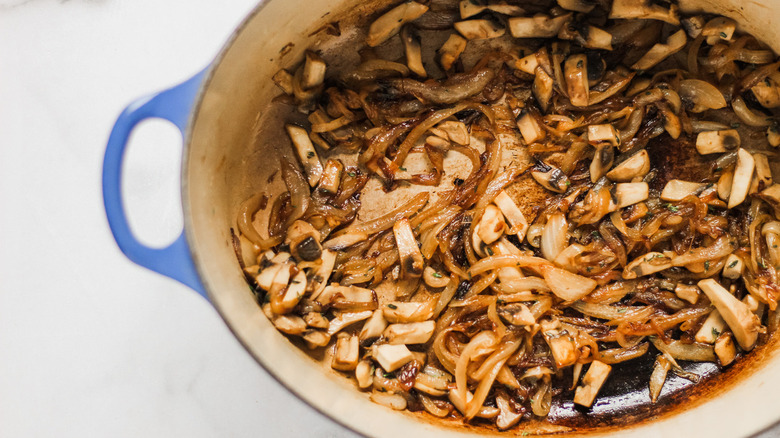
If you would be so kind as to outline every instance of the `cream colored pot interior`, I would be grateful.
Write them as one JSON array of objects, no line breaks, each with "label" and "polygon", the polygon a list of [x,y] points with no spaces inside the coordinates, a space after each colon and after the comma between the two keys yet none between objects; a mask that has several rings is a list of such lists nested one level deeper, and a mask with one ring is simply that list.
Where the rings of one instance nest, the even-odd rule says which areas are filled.
[{"label": "cream colored pot interior", "polygon": [[[269,179],[279,168],[278,155],[291,153],[278,115],[269,103],[278,92],[270,77],[280,68],[293,65],[307,47],[316,44],[327,51],[334,46],[333,38],[322,32],[314,32],[328,22],[340,19],[342,34],[338,41],[347,43],[363,38],[351,25],[357,17],[371,17],[379,2],[354,0],[337,4],[332,0],[269,0],[261,3],[229,42],[213,66],[193,116],[184,162],[183,194],[187,235],[201,276],[212,301],[238,338],[261,364],[291,390],[319,410],[352,429],[369,436],[435,436],[484,435],[474,429],[446,427],[439,423],[429,423],[412,414],[396,412],[372,403],[345,378],[325,369],[276,330],[263,315],[241,273],[232,248],[230,229],[234,228],[238,205],[256,192],[277,193],[285,186],[278,175],[268,184]],[[780,356],[769,354],[765,361],[747,377],[724,389],[718,395],[682,412],[620,430],[620,436],[682,436],[736,437],[757,432],[780,419],[780,412],[775,401],[780,385]],[[701,1],[684,0],[682,10],[698,9],[730,16],[738,21],[744,29],[762,39],[776,50],[780,49],[779,29],[772,24],[780,21],[780,3],[772,0],[757,1],[725,0]],[[347,63],[358,58],[355,49],[343,49],[340,57]]]}]

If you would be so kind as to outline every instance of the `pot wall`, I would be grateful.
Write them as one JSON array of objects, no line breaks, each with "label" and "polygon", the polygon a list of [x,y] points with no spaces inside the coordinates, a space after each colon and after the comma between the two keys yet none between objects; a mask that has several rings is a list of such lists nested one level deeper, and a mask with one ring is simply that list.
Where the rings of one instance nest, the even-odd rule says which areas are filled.
[{"label": "pot wall", "polygon": [[[241,201],[258,192],[277,193],[285,187],[277,171],[279,154],[290,154],[289,147],[282,127],[289,114],[279,112],[280,104],[269,108],[269,102],[278,92],[270,77],[280,68],[292,66],[308,46],[319,45],[327,52],[337,45],[364,38],[361,33],[349,30],[356,19],[372,16],[376,2],[347,1],[334,10],[331,0],[309,0],[302,2],[271,0],[262,3],[237,32],[214,63],[193,113],[183,161],[183,194],[186,231],[196,265],[210,298],[231,329],[254,357],[286,386],[316,408],[343,424],[363,434],[374,436],[426,436],[436,437],[481,434],[464,428],[452,428],[426,422],[411,414],[395,412],[371,402],[346,379],[323,367],[277,331],[262,313],[245,282],[234,255],[230,236]],[[700,435],[731,437],[755,432],[771,424],[777,417],[773,395],[780,386],[780,360],[773,354],[767,365],[739,383],[723,390],[719,397],[678,414],[621,431],[621,436]],[[776,50],[780,48],[778,29],[770,25],[780,14],[780,2],[734,1],[705,2],[707,10],[730,16],[740,22],[748,32],[763,36]],[[326,23],[341,17],[342,36],[336,38],[314,31]],[[684,10],[695,10],[702,2],[686,0],[681,3]],[[343,57],[345,64],[358,55],[347,51]]]}]

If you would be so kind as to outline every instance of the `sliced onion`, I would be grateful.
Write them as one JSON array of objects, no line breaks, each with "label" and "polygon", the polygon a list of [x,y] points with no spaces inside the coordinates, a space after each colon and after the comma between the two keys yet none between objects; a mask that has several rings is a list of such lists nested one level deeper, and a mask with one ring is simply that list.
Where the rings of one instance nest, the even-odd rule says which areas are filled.
[{"label": "sliced onion", "polygon": [[755,112],[749,108],[747,106],[741,97],[737,96],[732,101],[732,108],[736,116],[744,123],[750,126],[757,127],[765,127],[771,125],[771,119],[767,116],[759,112]]},{"label": "sliced onion", "polygon": [[696,79],[687,79],[680,82],[679,93],[680,97],[684,100],[690,102],[694,105],[694,112],[699,112],[708,109],[718,109],[726,107],[727,103],[723,95],[715,86],[708,82]]}]

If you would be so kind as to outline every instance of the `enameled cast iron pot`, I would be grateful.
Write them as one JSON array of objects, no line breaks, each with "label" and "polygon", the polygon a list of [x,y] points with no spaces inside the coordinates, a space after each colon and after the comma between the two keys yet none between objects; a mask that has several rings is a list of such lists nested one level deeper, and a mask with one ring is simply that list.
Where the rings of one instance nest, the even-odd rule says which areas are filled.
[{"label": "enameled cast iron pot", "polygon": [[[246,284],[232,246],[230,230],[235,224],[239,204],[256,192],[278,193],[285,187],[278,176],[269,185],[268,178],[276,172],[279,154],[289,154],[282,128],[282,115],[271,109],[270,101],[278,92],[270,77],[282,67],[290,67],[306,48],[315,45],[326,53],[340,53],[347,63],[364,35],[355,27],[398,1],[364,0],[264,0],[242,24],[225,45],[218,57],[203,71],[178,86],[134,102],[119,116],[109,140],[104,160],[103,187],[106,212],[112,232],[122,251],[134,262],[186,284],[211,302],[237,337],[258,362],[296,395],[334,420],[364,435],[382,437],[426,437],[484,436],[485,430],[435,421],[407,412],[397,412],[373,403],[348,380],[325,367],[278,332],[265,317]],[[737,371],[709,386],[677,398],[682,403],[632,425],[589,428],[572,434],[636,436],[692,436],[725,437],[747,436],[765,429],[780,418],[780,356],[774,342],[752,354]],[[139,121],[154,117],[170,120],[182,131],[184,142],[181,175],[181,194],[184,216],[184,231],[174,243],[160,250],[144,246],[130,232],[120,193],[121,169],[128,136]],[[701,10],[733,17],[743,28],[780,52],[780,0],[682,0],[681,10],[687,12]],[[334,21],[339,21],[342,36],[336,37],[315,31]],[[510,436],[521,432],[511,431],[502,434]]]}]

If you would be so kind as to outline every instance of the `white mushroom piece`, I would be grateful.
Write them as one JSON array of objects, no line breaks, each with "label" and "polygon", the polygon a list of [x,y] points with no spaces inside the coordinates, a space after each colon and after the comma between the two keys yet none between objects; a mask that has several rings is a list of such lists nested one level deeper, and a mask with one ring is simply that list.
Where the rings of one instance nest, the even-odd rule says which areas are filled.
[{"label": "white mushroom piece", "polygon": [[755,161],[752,155],[744,149],[740,148],[738,151],[737,162],[735,169],[729,198],[728,205],[729,209],[733,208],[742,203],[746,198],[750,188],[755,168]]},{"label": "white mushroom piece", "polygon": [[306,51],[300,86],[307,90],[316,88],[323,84],[326,70],[326,64],[322,58],[317,54],[311,51]]},{"label": "white mushroom piece", "polygon": [[457,61],[465,49],[467,44],[467,40],[459,35],[454,33],[453,33],[438,50],[440,64],[445,71],[450,70],[455,62]]},{"label": "white mushroom piece", "polygon": [[354,335],[349,335],[341,333],[338,337],[336,341],[334,353],[331,364],[332,368],[341,371],[354,371],[358,364],[360,351],[358,337]]},{"label": "white mushroom piece", "polygon": [[423,78],[428,76],[422,61],[421,41],[419,35],[415,28],[411,25],[407,25],[402,28],[400,33],[404,48],[408,68],[417,75]]},{"label": "white mushroom piece", "polygon": [[396,222],[393,226],[393,231],[395,238],[401,264],[402,273],[404,277],[421,277],[424,267],[424,260],[416,239],[409,223],[408,219],[404,218]]},{"label": "white mushroom piece", "polygon": [[652,4],[650,0],[614,0],[610,11],[609,18],[614,19],[620,18],[629,19],[650,19],[663,21],[673,25],[679,25],[680,23],[677,11],[677,6],[673,5],[668,9],[660,6]]},{"label": "white mushroom piece", "polygon": [[723,277],[735,280],[741,278],[744,268],[744,262],[741,257],[735,254],[731,254],[727,257],[722,273]]},{"label": "white mushroom piece", "polygon": [[706,185],[702,183],[674,179],[667,182],[660,196],[660,200],[675,202],[680,201],[690,195],[695,195],[702,191]]},{"label": "white mushroom piece", "polygon": [[564,64],[564,73],[567,93],[572,105],[579,107],[584,107],[588,105],[589,90],[588,81],[588,71],[587,56],[583,54],[573,55],[567,58]]},{"label": "white mushroom piece", "polygon": [[429,303],[417,302],[406,302],[394,301],[385,305],[382,309],[384,318],[391,323],[407,323],[425,321],[433,317],[433,308]]},{"label": "white mushroom piece", "polygon": [[388,324],[384,317],[383,311],[380,309],[376,309],[368,320],[367,319],[359,333],[359,338],[361,342],[374,339],[380,337]]},{"label": "white mushroom piece", "polygon": [[780,72],[775,71],[752,87],[751,90],[757,101],[765,108],[775,108],[780,107]]},{"label": "white mushroom piece", "polygon": [[342,163],[338,160],[332,159],[328,159],[324,167],[322,175],[319,182],[318,189],[319,190],[325,193],[332,194],[338,192],[344,167]]},{"label": "white mushroom piece", "polygon": [[558,38],[564,40],[572,40],[584,47],[592,49],[608,50],[612,50],[612,34],[600,28],[590,25],[583,26],[570,23],[566,23],[561,28],[558,34]]},{"label": "white mushroom piece", "polygon": [[644,55],[635,63],[632,65],[632,69],[637,70],[647,70],[653,67],[668,57],[684,48],[687,42],[687,38],[684,30],[679,30],[668,37],[666,43],[657,43]]},{"label": "white mushroom piece", "polygon": [[712,45],[716,44],[719,40],[731,41],[736,28],[736,22],[729,18],[721,16],[712,19],[706,23],[702,29],[701,34],[702,36],[706,37],[707,44]]},{"label": "white mushroom piece", "polygon": [[638,203],[647,200],[649,196],[649,185],[645,182],[637,182],[633,183],[619,183],[615,185],[614,193],[617,204],[617,208],[624,208]]},{"label": "white mushroom piece", "polygon": [[293,84],[293,75],[286,70],[280,69],[272,78],[273,82],[286,94],[291,95],[294,93]]},{"label": "white mushroom piece", "polygon": [[542,139],[546,136],[545,132],[534,115],[527,111],[523,111],[517,121],[517,125],[525,143],[529,145]]},{"label": "white mushroom piece", "polygon": [[541,185],[548,190],[558,193],[564,193],[570,185],[570,182],[566,174],[560,169],[549,165],[543,162],[539,162],[534,168],[531,173],[532,177]]},{"label": "white mushroom piece", "polygon": [[497,19],[476,19],[472,20],[467,20],[454,23],[454,27],[462,36],[468,40],[479,39],[488,39],[502,37],[506,32],[505,28]]},{"label": "white mushroom piece", "polygon": [[574,403],[587,407],[591,407],[599,391],[609,375],[611,371],[611,366],[597,360],[593,360],[582,380],[582,385],[575,389]]},{"label": "white mushroom piece", "polygon": [[700,292],[699,288],[695,285],[687,285],[682,283],[678,283],[674,290],[675,294],[679,298],[688,302],[694,305],[698,300]]},{"label": "white mushroom piece", "polygon": [[776,218],[780,218],[780,184],[773,184],[760,192],[757,196],[765,201],[773,208]]},{"label": "white mushroom piece", "polygon": [[694,39],[701,35],[703,29],[706,23],[704,17],[700,15],[682,18],[681,21],[681,25],[686,31],[688,35],[691,39]]},{"label": "white mushroom piece", "polygon": [[506,2],[492,2],[485,4],[485,2],[474,0],[462,0],[459,5],[460,16],[463,19],[479,14],[487,10],[499,13],[505,15],[518,15],[523,13],[523,9],[518,6],[505,3]]},{"label": "white mushroom piece", "polygon": [[759,318],[752,312],[748,306],[729,293],[729,291],[722,287],[716,280],[710,278],[698,281],[698,286],[711,301],[727,324],[742,349],[746,351],[750,351],[754,347],[757,340],[759,329],[761,324]]},{"label": "white mushroom piece", "polygon": [[[761,190],[772,185],[773,183],[773,179],[768,156],[765,154],[757,153],[753,155],[755,163],[755,176],[754,183],[757,182],[758,184],[757,190]],[[751,189],[750,194],[755,192]]]},{"label": "white mushroom piece", "polygon": [[385,371],[392,372],[414,359],[412,352],[404,345],[400,344],[397,345],[385,344],[374,346],[373,357]]},{"label": "white mushroom piece", "polygon": [[596,148],[589,170],[590,172],[591,182],[595,183],[610,170],[614,161],[614,147],[620,144],[620,139],[618,134],[614,127],[610,124],[600,124],[598,125],[589,125],[587,132],[588,142]]},{"label": "white mushroom piece", "polygon": [[638,177],[644,177],[650,171],[650,163],[649,156],[646,150],[643,149],[613,167],[606,175],[608,179],[617,182],[628,182]]},{"label": "white mushroom piece", "polygon": [[285,128],[291,140],[295,147],[295,151],[307,177],[308,182],[311,187],[315,187],[318,183],[323,172],[323,168],[317,153],[306,130],[298,126],[287,124]]},{"label": "white mushroom piece", "polygon": [[319,259],[322,254],[322,248],[319,241],[321,237],[320,233],[309,223],[301,220],[297,220],[287,229],[287,234],[284,242],[289,245],[292,255],[300,261],[314,261]]},{"label": "white mushroom piece", "polygon": [[535,69],[534,74],[534,80],[532,84],[532,92],[534,96],[539,104],[541,109],[546,112],[548,110],[552,97],[554,89],[554,79],[542,66],[538,65]]},{"label": "white mushroom piece", "polygon": [[[772,123],[767,129],[767,141],[772,147],[776,147],[780,146],[780,131],[776,125]],[[780,99],[778,101],[780,104]]]},{"label": "white mushroom piece", "polygon": [[329,284],[323,291],[315,301],[323,306],[330,307],[335,309],[353,311],[375,310],[378,306],[376,293],[372,290],[356,286],[343,286],[336,284]]},{"label": "white mushroom piece", "polygon": [[729,130],[708,131],[700,132],[697,137],[695,146],[700,155],[704,155],[716,153],[721,153],[730,152],[738,148],[741,143],[739,134],[736,129],[727,129]]},{"label": "white mushroom piece", "polygon": [[552,37],[557,35],[564,24],[572,18],[572,13],[567,14],[554,17],[539,14],[530,17],[513,17],[508,19],[508,24],[511,35],[516,38],[539,38]]},{"label": "white mushroom piece", "polygon": [[713,344],[720,335],[722,333],[726,330],[727,324],[720,314],[720,313],[716,308],[708,316],[695,335],[695,341],[700,343]]},{"label": "white mushroom piece", "polygon": [[726,366],[732,363],[736,357],[737,352],[731,333],[722,333],[715,342],[714,351],[718,358],[722,366]]},{"label": "white mushroom piece", "polygon": [[377,46],[399,32],[403,25],[420,17],[428,10],[428,6],[412,1],[405,1],[381,16],[373,22],[369,28],[368,35],[366,39],[367,45],[371,47]]}]

